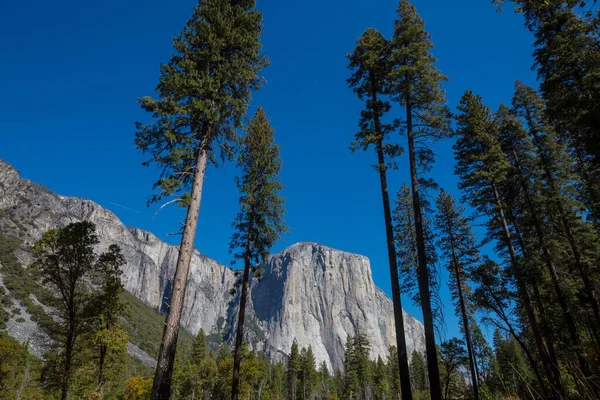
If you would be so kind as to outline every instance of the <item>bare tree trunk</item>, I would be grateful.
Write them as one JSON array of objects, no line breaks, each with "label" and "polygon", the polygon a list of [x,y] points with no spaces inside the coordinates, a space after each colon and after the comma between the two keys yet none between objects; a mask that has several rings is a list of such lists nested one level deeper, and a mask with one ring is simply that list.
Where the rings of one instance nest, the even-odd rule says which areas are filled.
[{"label": "bare tree trunk", "polygon": [[430,384],[430,393],[431,399],[440,399],[442,394],[437,357],[437,350],[435,342],[435,330],[433,320],[433,315],[431,304],[429,273],[427,264],[422,213],[415,155],[415,147],[412,126],[412,112],[410,102],[407,101],[406,111],[407,119],[407,132],[409,152],[410,170],[415,226],[415,231],[417,240],[418,260],[418,268],[417,275],[421,305],[424,323],[428,375]]},{"label": "bare tree trunk", "polygon": [[101,345],[100,348],[99,364],[98,381],[98,385],[102,385],[104,378],[103,374],[104,372],[104,367],[107,349],[106,345]]},{"label": "bare tree trunk", "polygon": [[151,396],[151,400],[168,400],[171,393],[171,383],[181,316],[185,295],[190,263],[194,248],[194,243],[202,195],[202,191],[207,161],[207,151],[205,141],[208,133],[206,128],[203,133],[203,140],[198,151],[196,159],[196,167],[191,194],[191,201],[188,207],[186,219],[174,278],[169,310],[165,325],[156,367]]},{"label": "bare tree trunk", "polygon": [[[231,396],[232,400],[238,400],[239,392],[239,374],[241,362],[241,352],[243,337],[243,330],[245,318],[245,312],[247,299],[250,268],[250,253],[251,240],[249,232],[248,234],[248,239],[246,249],[246,254],[244,260],[245,261],[242,283],[242,288],[240,300],[240,304],[234,354],[233,380],[232,383],[232,394]],[[252,221],[250,221],[250,226],[252,226]]]},{"label": "bare tree trunk", "polygon": [[463,322],[463,327],[469,360],[474,400],[479,400],[478,378],[476,373],[475,362],[471,340],[471,335],[462,286],[458,261],[454,249],[454,241],[451,235],[451,243],[455,276],[458,292],[460,311],[461,309],[461,315]]},{"label": "bare tree trunk", "polygon": [[[410,382],[409,368],[406,345],[403,312],[401,300],[397,260],[389,195],[387,181],[385,159],[383,151],[383,134],[381,128],[381,124],[377,112],[374,112],[374,122],[376,131],[380,138],[376,145],[378,160],[378,170],[380,178],[384,215],[390,272],[396,336],[400,377],[401,393],[403,400],[412,400],[412,394]],[[377,98],[373,90],[372,100],[373,104],[377,104]]]},{"label": "bare tree trunk", "polygon": [[72,360],[72,356],[75,338],[75,322],[72,318],[69,322],[68,331],[66,340],[65,357],[64,366],[61,395],[61,400],[66,400],[68,397],[68,392],[71,374]]}]

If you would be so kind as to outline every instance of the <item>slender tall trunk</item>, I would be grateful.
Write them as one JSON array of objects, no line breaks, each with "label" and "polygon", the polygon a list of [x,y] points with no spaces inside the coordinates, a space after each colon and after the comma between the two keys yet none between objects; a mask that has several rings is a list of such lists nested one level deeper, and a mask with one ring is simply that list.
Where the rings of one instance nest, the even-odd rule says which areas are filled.
[{"label": "slender tall trunk", "polygon": [[[390,203],[389,196],[386,172],[385,160],[382,141],[383,137],[380,121],[377,112],[374,112],[374,122],[376,131],[380,138],[376,144],[376,148],[378,159],[378,170],[380,178],[385,223],[392,291],[396,337],[400,377],[401,395],[403,400],[412,400],[412,394],[410,382],[409,367],[407,355],[403,313],[401,301],[398,270]],[[373,104],[377,104],[377,99],[374,90],[372,97]]]},{"label": "slender tall trunk", "polygon": [[102,385],[104,378],[104,367],[107,349],[107,345],[101,345],[100,347],[99,362],[98,383],[98,385]]},{"label": "slender tall trunk", "polygon": [[191,194],[191,201],[188,207],[186,219],[179,251],[178,259],[174,278],[169,310],[166,321],[157,362],[151,395],[151,400],[166,400],[170,398],[172,374],[176,352],[177,339],[180,327],[180,321],[185,295],[190,263],[194,248],[194,243],[200,207],[207,160],[207,146],[206,139],[208,135],[208,128],[203,128],[203,140],[197,152],[194,176]]},{"label": "slender tall trunk", "polygon": [[66,400],[68,397],[68,392],[71,374],[72,362],[72,357],[75,338],[75,322],[73,317],[69,323],[66,341],[65,355],[64,368],[63,374],[64,373],[62,381],[61,400]]},{"label": "slender tall trunk", "polygon": [[459,264],[455,254],[454,241],[451,234],[450,240],[452,251],[453,264],[458,294],[462,320],[466,344],[468,353],[474,398],[474,400],[479,400],[478,378],[476,373],[475,362],[472,345],[470,329],[463,292]]},{"label": "slender tall trunk", "polygon": [[519,268],[517,256],[512,243],[512,236],[507,223],[501,203],[500,197],[496,185],[492,184],[494,198],[504,233],[511,262],[511,268],[517,284],[517,288],[531,328],[542,362],[542,364],[551,386],[554,394],[560,394],[564,395],[564,390],[558,368],[550,360],[545,347],[531,302],[525,281]]},{"label": "slender tall trunk", "polygon": [[407,132],[409,152],[410,170],[415,226],[415,231],[417,240],[418,260],[418,267],[417,274],[420,298],[424,322],[427,364],[431,399],[440,399],[442,394],[437,357],[437,350],[435,342],[435,330],[433,320],[433,314],[431,306],[429,275],[426,256],[423,222],[416,165],[414,139],[412,125],[412,116],[411,103],[407,101],[406,111],[407,119]]},{"label": "slender tall trunk", "polygon": [[[245,319],[245,312],[247,300],[249,282],[250,266],[251,259],[250,255],[252,243],[250,229],[249,229],[246,246],[244,261],[244,270],[243,274],[239,313],[234,354],[233,378],[232,383],[232,391],[231,400],[238,400],[239,392],[239,385],[241,358],[241,353],[243,337],[243,330]],[[248,225],[252,228],[253,222],[251,217]]]}]

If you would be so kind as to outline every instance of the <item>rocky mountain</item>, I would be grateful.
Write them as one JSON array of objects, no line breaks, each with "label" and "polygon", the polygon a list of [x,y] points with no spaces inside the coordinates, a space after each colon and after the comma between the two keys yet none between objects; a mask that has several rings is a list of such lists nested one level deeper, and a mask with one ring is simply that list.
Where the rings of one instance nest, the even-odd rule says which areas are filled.
[{"label": "rocky mountain", "polygon": [[[318,362],[324,361],[332,368],[341,368],[346,338],[360,330],[370,338],[372,357],[386,356],[388,347],[395,343],[392,301],[373,283],[369,261],[366,257],[333,249],[316,243],[298,243],[272,256],[264,267],[265,273],[260,283],[252,285],[245,336],[251,347],[277,359],[288,353],[295,337],[301,347],[311,345]],[[26,264],[28,257],[27,248],[48,229],[81,220],[95,222],[101,242],[98,250],[102,251],[111,244],[119,244],[127,261],[123,273],[123,282],[127,290],[148,305],[164,311],[170,295],[171,280],[174,273],[178,251],[176,246],[168,245],[149,232],[125,226],[113,213],[90,200],[57,195],[41,185],[20,178],[19,173],[10,165],[0,160],[0,228],[4,233],[20,237],[24,245],[19,257]],[[239,298],[228,293],[237,279],[234,271],[196,251],[192,260],[181,325],[194,334],[201,328],[215,340],[233,341]],[[409,355],[414,349],[424,351],[424,331],[421,323],[405,313],[404,317]]]}]

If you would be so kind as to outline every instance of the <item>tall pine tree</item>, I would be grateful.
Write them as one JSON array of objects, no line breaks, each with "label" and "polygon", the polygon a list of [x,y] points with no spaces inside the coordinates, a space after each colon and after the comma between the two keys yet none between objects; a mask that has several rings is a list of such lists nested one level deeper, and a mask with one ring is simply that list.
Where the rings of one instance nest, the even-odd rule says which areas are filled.
[{"label": "tall pine tree", "polygon": [[281,165],[279,146],[274,144],[274,131],[271,127],[263,108],[259,107],[246,129],[246,135],[241,139],[242,147],[238,161],[238,167],[241,171],[241,177],[236,178],[236,183],[241,194],[240,201],[240,211],[236,217],[233,225],[235,230],[229,247],[234,254],[234,259],[243,261],[244,269],[241,287],[240,305],[235,344],[232,392],[232,400],[237,400],[239,389],[239,372],[245,313],[251,271],[259,279],[260,271],[257,266],[265,262],[271,248],[287,228],[283,219],[284,209],[284,201],[280,194],[283,187],[279,180]]},{"label": "tall pine tree", "polygon": [[436,201],[438,211],[435,222],[436,227],[440,233],[438,244],[447,262],[447,267],[450,274],[450,290],[456,305],[456,313],[462,321],[462,328],[467,349],[474,399],[479,400],[478,379],[476,371],[473,345],[471,337],[471,330],[470,321],[474,311],[469,301],[470,288],[467,281],[468,273],[475,265],[479,257],[474,235],[471,230],[469,221],[464,215],[465,211],[463,207],[457,204],[450,194],[442,190]]},{"label": "tall pine tree", "polygon": [[355,134],[355,139],[351,147],[352,151],[360,149],[365,150],[374,145],[377,156],[377,163],[375,167],[379,174],[382,196],[390,272],[391,278],[395,325],[402,396],[406,400],[411,400],[410,381],[400,291],[393,227],[387,179],[388,162],[400,153],[399,147],[387,141],[389,136],[395,125],[384,123],[383,118],[390,109],[390,103],[384,100],[389,91],[387,79],[389,70],[388,43],[381,33],[373,29],[367,29],[357,41],[357,45],[352,54],[347,55],[350,61],[349,68],[353,72],[348,82],[360,99],[366,101],[366,109],[362,112],[359,123],[360,131]]},{"label": "tall pine tree", "polygon": [[558,365],[551,361],[530,294],[527,279],[513,242],[513,233],[510,229],[503,200],[500,195],[501,187],[506,181],[510,166],[497,139],[497,126],[488,107],[483,104],[481,97],[467,91],[461,99],[457,119],[457,141],[454,148],[457,161],[456,174],[461,178],[460,187],[464,190],[471,205],[484,215],[489,215],[488,230],[508,252],[507,257],[510,267],[510,272],[514,278],[522,305],[547,377],[554,393],[563,393],[563,388]]},{"label": "tall pine tree", "polygon": [[269,63],[261,53],[262,15],[255,8],[255,0],[204,0],[199,2],[181,34],[174,39],[175,54],[167,64],[161,65],[159,83],[156,89],[159,98],[143,97],[140,101],[143,109],[152,114],[152,121],[147,124],[137,123],[136,146],[151,157],[145,165],[155,163],[161,171],[161,176],[154,186],[159,192],[150,199],[156,202],[165,197],[175,196],[180,205],[188,207],[171,294],[170,305],[158,358],[151,398],[157,400],[169,397],[176,346],[190,262],[193,251],[207,160],[216,163],[219,150],[223,158],[230,157],[232,144],[236,142],[236,130],[240,127],[248,107],[251,91],[259,88],[263,82],[259,71]]},{"label": "tall pine tree", "polygon": [[431,266],[427,264],[427,257],[422,205],[422,191],[429,183],[423,176],[432,166],[434,155],[428,144],[449,136],[451,132],[450,113],[446,105],[445,95],[441,85],[447,79],[435,66],[436,59],[431,54],[432,45],[429,34],[424,30],[424,22],[417,13],[415,7],[406,0],[401,0],[397,8],[398,18],[395,23],[393,38],[390,42],[391,51],[390,58],[392,66],[388,78],[390,82],[390,95],[406,110],[403,126],[407,139],[413,202],[415,229],[418,257],[418,285],[425,330],[428,367],[432,399],[441,398],[442,394],[438,368],[433,310],[431,304],[431,288],[429,280]]}]

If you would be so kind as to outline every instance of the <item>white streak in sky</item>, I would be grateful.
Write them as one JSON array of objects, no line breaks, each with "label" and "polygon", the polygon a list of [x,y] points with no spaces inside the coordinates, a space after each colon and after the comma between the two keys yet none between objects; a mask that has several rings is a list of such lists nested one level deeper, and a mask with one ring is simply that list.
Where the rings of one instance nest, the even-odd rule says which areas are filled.
[{"label": "white streak in sky", "polygon": [[112,202],[109,203],[111,204],[124,209],[127,210],[137,213],[141,213],[138,211],[125,206]]}]

